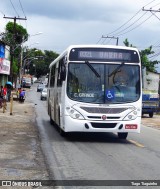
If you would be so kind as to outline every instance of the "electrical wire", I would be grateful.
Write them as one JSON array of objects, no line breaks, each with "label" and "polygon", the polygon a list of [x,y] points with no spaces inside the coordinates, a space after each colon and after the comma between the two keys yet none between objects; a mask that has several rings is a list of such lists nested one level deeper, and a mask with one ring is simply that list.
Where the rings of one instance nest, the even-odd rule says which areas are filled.
[{"label": "electrical wire", "polygon": [[26,19],[26,16],[22,5],[21,0],[19,0],[20,5],[23,13]]},{"label": "electrical wire", "polygon": [[150,15],[149,17],[136,26],[130,30],[127,31],[118,35],[119,36],[123,35],[132,31],[137,28],[143,24],[153,16],[154,15]]},{"label": "electrical wire", "polygon": [[118,31],[119,30],[124,26],[130,22],[140,11],[141,13],[141,10],[139,10],[136,14],[127,21],[125,23],[115,30],[107,34],[108,35],[114,34],[113,33]]},{"label": "electrical wire", "polygon": [[[144,16],[146,14],[144,14],[138,19],[133,23],[131,24],[127,27],[122,30],[119,30],[125,26],[139,14],[142,10],[140,9],[141,10],[137,11],[135,15],[134,15],[127,21],[115,30],[107,34],[107,36],[112,34],[113,35],[115,36],[118,32],[119,36],[120,35],[126,34],[127,33],[133,30],[134,29],[132,29],[127,32],[121,34],[119,33],[128,29],[128,28],[132,26]],[[155,0],[150,1],[152,2],[147,3],[144,7],[145,7],[154,2]],[[137,26],[133,28],[135,28],[140,27],[138,26],[142,25],[142,23]],[[101,41],[99,40],[97,43],[98,43]],[[157,6],[156,4],[155,6]],[[116,31],[117,33],[115,33]],[[148,21],[148,18],[147,19]]]},{"label": "electrical wire", "polygon": [[16,14],[19,16],[19,15],[16,9],[15,8],[13,3],[12,0],[10,0],[10,2]]},{"label": "electrical wire", "polygon": [[[26,18],[27,18],[25,13],[24,10],[24,9],[22,5],[21,0],[19,0],[19,3],[23,13],[25,17]],[[25,19],[25,23],[27,29],[27,21]]]},{"label": "electrical wire", "polygon": [[[119,32],[114,34],[114,35],[118,36],[123,34],[120,33],[122,33],[126,30],[133,26],[134,25],[146,15],[144,14],[148,14],[147,13],[146,11],[145,13],[132,23],[130,25]],[[129,31],[130,31],[130,30],[129,29]]]},{"label": "electrical wire", "polygon": [[5,14],[0,10],[0,11],[5,17]]},{"label": "electrical wire", "polygon": [[153,6],[152,7],[152,8],[158,6],[160,3],[157,4]]},{"label": "electrical wire", "polygon": [[[141,9],[138,11],[137,11],[135,15],[134,15],[127,21],[122,25],[112,32],[108,33],[107,35],[108,35],[112,34],[116,32],[121,29],[121,28],[127,24],[134,18],[143,10]],[[144,7],[145,7],[154,2],[156,0],[152,0],[152,1],[145,5]],[[125,30],[124,28],[123,31]],[[128,28],[128,27],[127,26],[127,28]],[[116,34],[114,34],[114,35],[115,35]]]},{"label": "electrical wire", "polygon": [[152,54],[154,55],[147,57],[150,59],[152,59],[158,57],[160,54],[160,52],[156,53]]}]

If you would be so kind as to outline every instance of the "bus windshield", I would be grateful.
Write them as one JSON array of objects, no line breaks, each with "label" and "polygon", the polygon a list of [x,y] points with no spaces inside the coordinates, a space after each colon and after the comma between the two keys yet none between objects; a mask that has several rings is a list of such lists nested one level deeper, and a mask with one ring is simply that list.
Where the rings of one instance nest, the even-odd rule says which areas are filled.
[{"label": "bus windshield", "polygon": [[127,103],[136,102],[140,97],[140,68],[138,65],[128,64],[123,63],[121,64],[116,63],[112,64],[98,63],[90,63],[91,65],[100,77],[97,77],[95,73],[88,65],[84,63],[70,62],[68,65],[67,88],[67,94],[69,98],[75,101],[83,102],[87,103],[104,104]]}]

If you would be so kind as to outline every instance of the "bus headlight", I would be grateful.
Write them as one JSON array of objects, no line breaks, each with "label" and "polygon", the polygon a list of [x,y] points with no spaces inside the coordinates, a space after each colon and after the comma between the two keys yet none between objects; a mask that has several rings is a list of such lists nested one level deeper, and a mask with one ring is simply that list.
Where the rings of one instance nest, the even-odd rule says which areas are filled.
[{"label": "bus headlight", "polygon": [[137,111],[134,111],[130,113],[124,118],[125,122],[127,120],[133,120],[137,118],[137,113],[138,115]]},{"label": "bus headlight", "polygon": [[84,119],[84,117],[76,110],[72,108],[67,107],[66,109],[70,117],[72,117],[74,119]]}]

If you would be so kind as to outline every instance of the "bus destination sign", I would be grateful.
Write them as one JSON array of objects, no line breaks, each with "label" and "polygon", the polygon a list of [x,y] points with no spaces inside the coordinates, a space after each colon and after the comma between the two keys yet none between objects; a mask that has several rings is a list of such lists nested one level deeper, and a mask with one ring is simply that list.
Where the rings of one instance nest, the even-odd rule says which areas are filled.
[{"label": "bus destination sign", "polygon": [[81,60],[81,58],[87,59],[85,58],[89,59],[87,58],[92,59],[99,59],[114,60],[112,59],[117,60],[124,60],[128,61],[131,60],[131,56],[130,53],[120,52],[116,52],[108,51],[110,52],[100,51],[99,52],[93,51],[79,51],[78,56]]},{"label": "bus destination sign", "polygon": [[137,52],[133,50],[120,49],[102,48],[75,48],[71,50],[69,58],[72,61],[76,60],[83,61],[98,61],[119,62],[125,62],[138,63],[139,61],[138,53]]}]

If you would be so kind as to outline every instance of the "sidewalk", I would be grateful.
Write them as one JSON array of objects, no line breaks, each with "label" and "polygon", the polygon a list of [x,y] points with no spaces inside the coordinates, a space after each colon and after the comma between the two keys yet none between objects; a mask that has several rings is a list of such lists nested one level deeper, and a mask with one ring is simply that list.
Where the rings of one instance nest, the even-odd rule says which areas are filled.
[{"label": "sidewalk", "polygon": [[21,179],[28,180],[49,180],[49,178],[43,155],[40,146],[40,140],[38,135],[38,131],[35,122],[36,114],[35,116],[34,104],[26,101],[24,103],[20,103],[16,101],[13,101],[13,108],[12,115],[10,115],[10,104],[11,103],[7,102],[7,109],[4,114],[2,107],[0,110],[0,168],[0,180],[23,180]]}]

